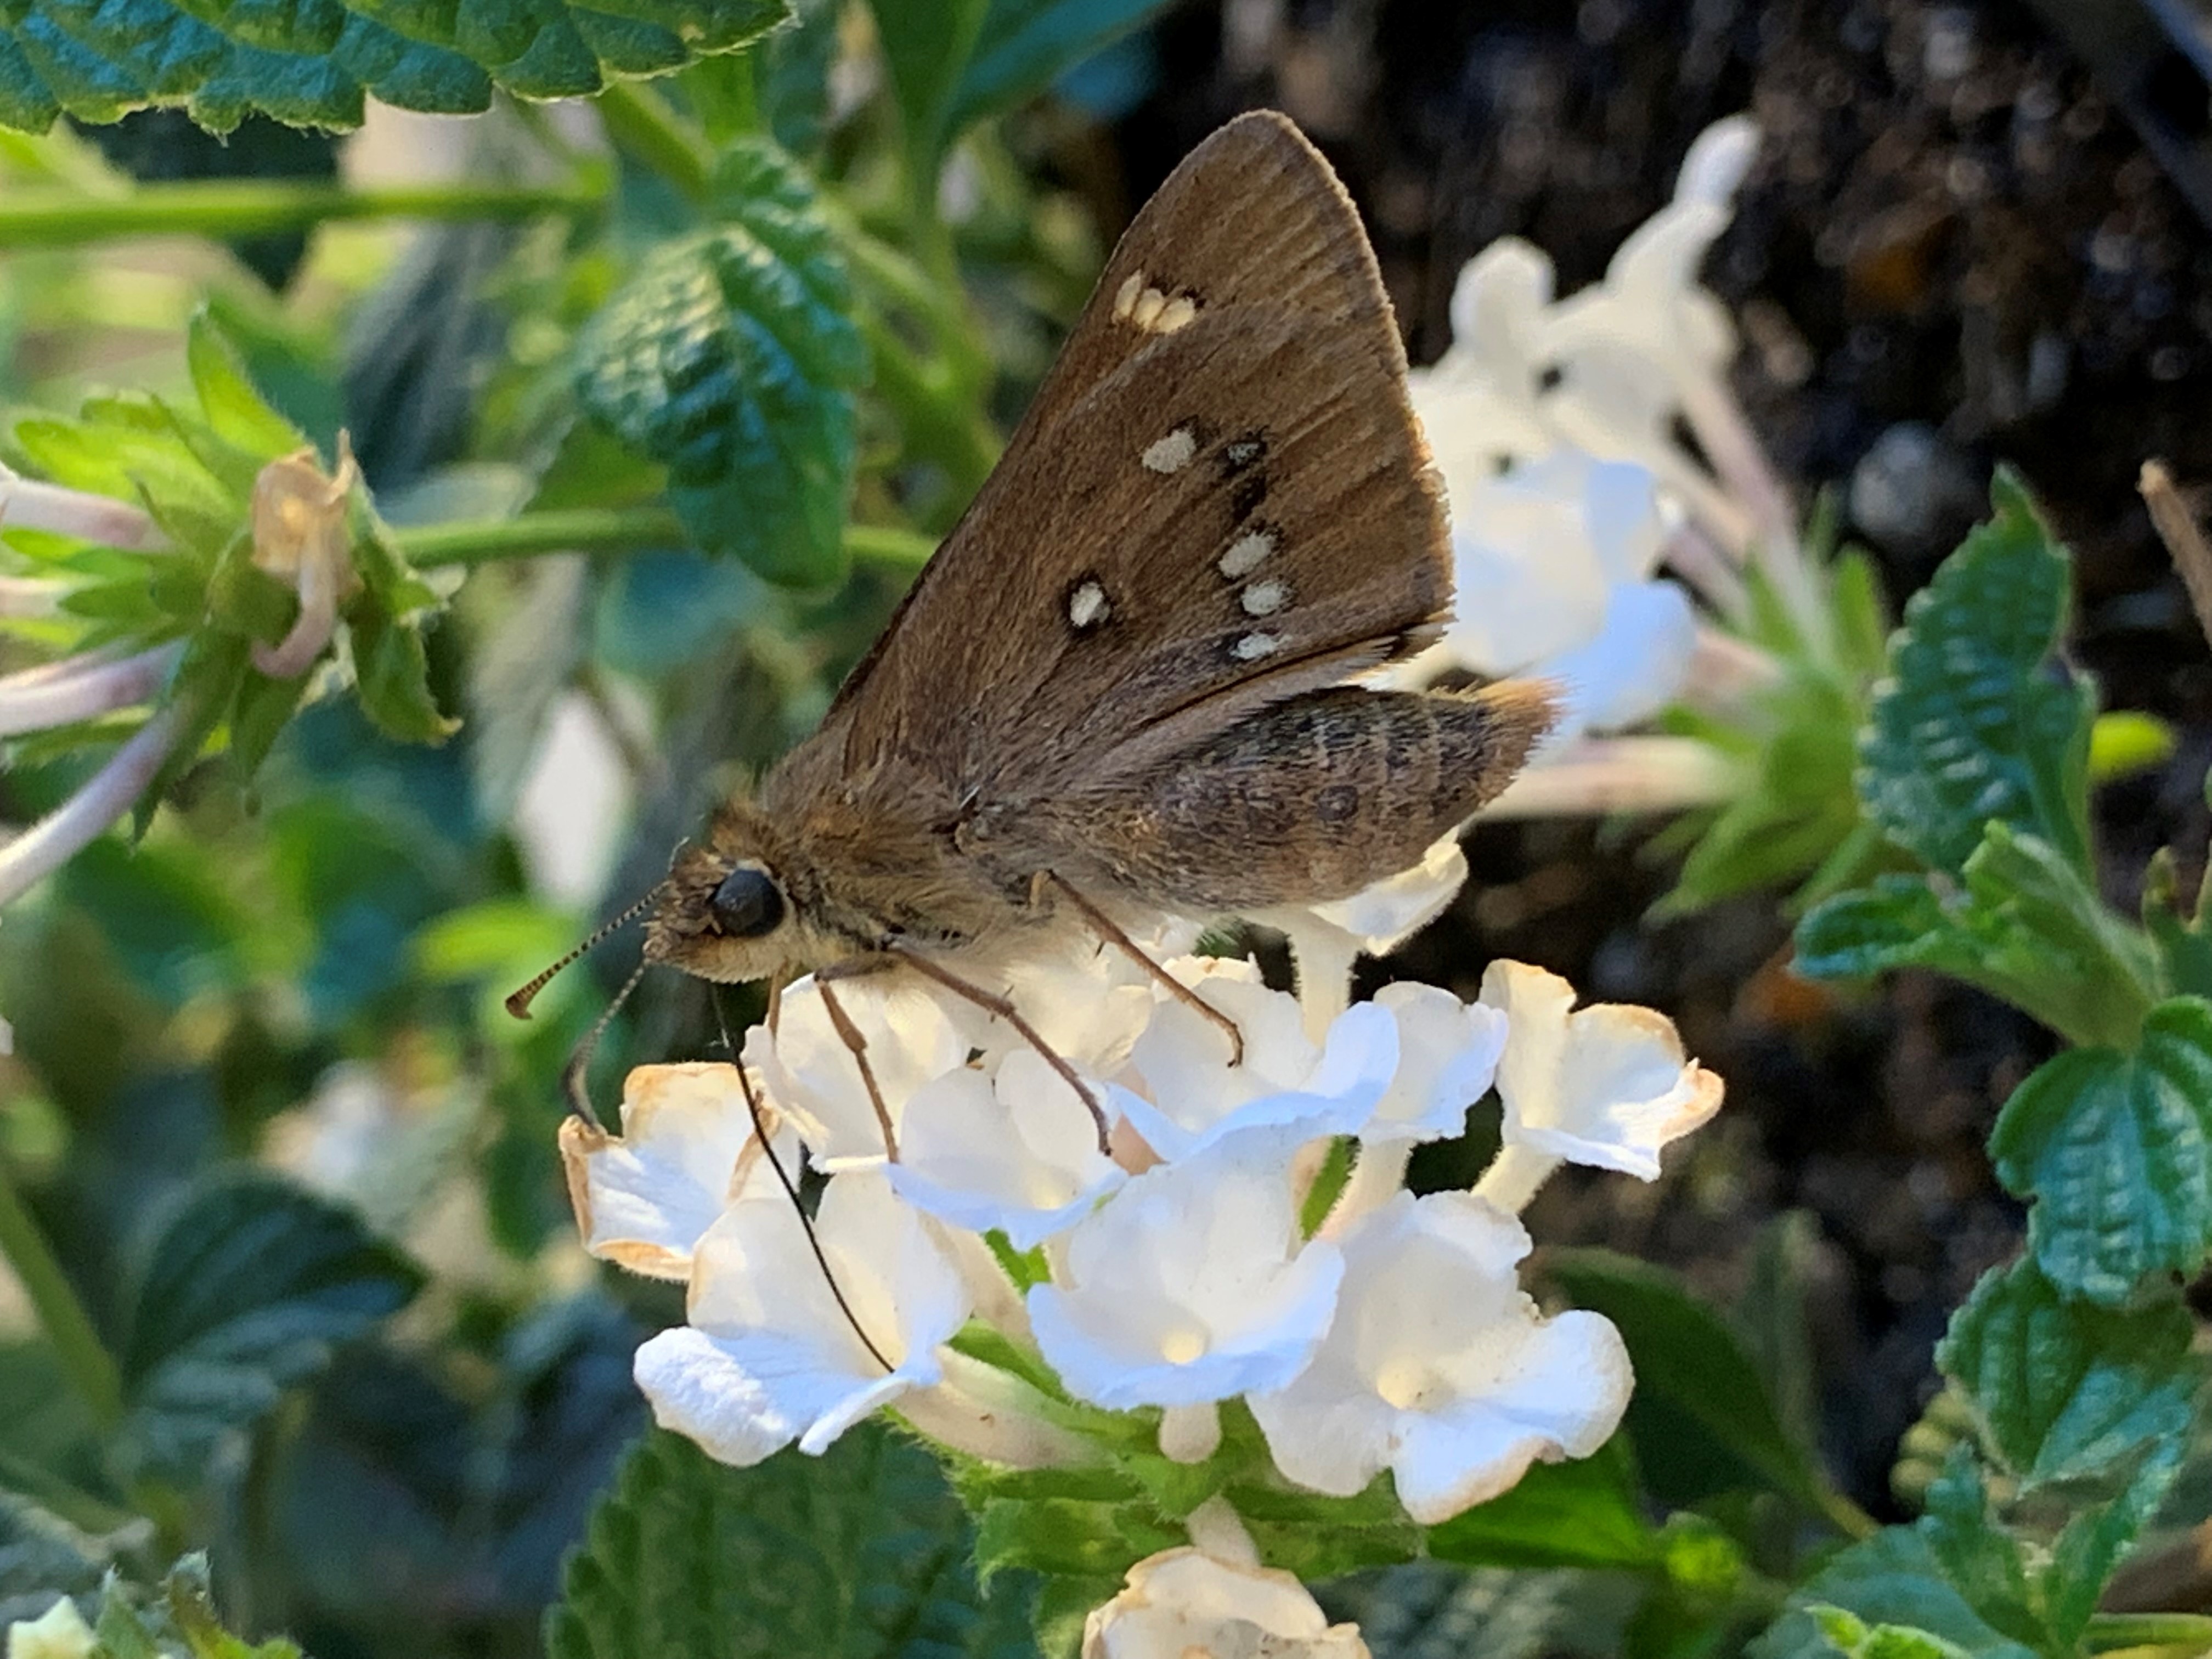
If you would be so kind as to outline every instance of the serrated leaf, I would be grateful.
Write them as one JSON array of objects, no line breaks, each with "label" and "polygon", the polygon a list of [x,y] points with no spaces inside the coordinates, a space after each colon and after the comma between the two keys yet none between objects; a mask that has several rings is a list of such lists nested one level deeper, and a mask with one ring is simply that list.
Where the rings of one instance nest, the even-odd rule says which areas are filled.
[{"label": "serrated leaf", "polygon": [[854,462],[854,392],[866,380],[866,351],[850,317],[847,271],[803,178],[770,144],[755,140],[726,155],[716,178],[717,199],[732,223],[664,244],[593,320],[579,341],[579,393],[586,409],[638,451],[669,467],[668,500],[696,544],[712,552],[733,554],[769,580],[797,586],[828,586],[844,573],[842,526]]},{"label": "serrated leaf", "polygon": [[2172,1301],[2127,1311],[2112,1311],[2066,1299],[2030,1259],[1986,1274],[1955,1315],[1936,1355],[1939,1366],[1965,1389],[1996,1449],[2027,1486],[2094,1477],[2134,1459],[2151,1442],[2179,1439],[2188,1432],[2192,1398],[2204,1378],[2204,1366],[2190,1354],[2194,1325],[2185,1309]]},{"label": "serrated leaf", "polygon": [[1992,1161],[2007,1190],[2035,1202],[2029,1216],[2030,1246],[2043,1273],[2063,1290],[2106,1304],[2130,1297],[2144,1275],[2162,1270],[2194,1273],[2212,1248],[2212,1004],[2185,996],[2153,1008],[2132,1053],[2100,1046],[2068,1050],[2044,1064],[2017,1087],[2000,1114],[1990,1143]]},{"label": "serrated leaf", "polygon": [[131,1439],[142,1463],[173,1477],[192,1479],[222,1438],[258,1421],[288,1389],[320,1371],[337,1346],[359,1337],[410,1299],[422,1279],[417,1269],[368,1235],[352,1213],[271,1176],[255,1172],[221,1176],[192,1188],[149,1242],[129,1299],[128,1334],[120,1356]]},{"label": "serrated leaf", "polygon": [[1863,977],[1905,967],[1932,968],[2002,996],[2076,1042],[2131,1042],[2149,1005],[2160,972],[2148,940],[2111,913],[2084,877],[2045,842],[1993,821],[1964,868],[1965,888],[1943,896],[1925,878],[1893,874],[1878,877],[1871,887],[1840,894],[1816,907],[1800,924],[1796,935],[1798,971],[1816,977]]},{"label": "serrated leaf", "polygon": [[1826,1604],[1814,1604],[1806,1608],[1825,1640],[1849,1659],[1960,1659],[1966,1650],[1929,1632],[1906,1626],[1883,1624],[1870,1627],[1846,1610]]},{"label": "serrated leaf", "polygon": [[442,713],[429,686],[428,656],[420,625],[413,621],[396,620],[374,606],[363,606],[349,619],[356,686],[362,708],[380,730],[401,741],[438,744],[459,729],[459,721]]},{"label": "serrated leaf", "polygon": [[2089,686],[2050,659],[2065,627],[2071,562],[2042,522],[2018,479],[2001,469],[1991,484],[1995,518],[1975,530],[1907,605],[1904,625],[1890,643],[1887,675],[1878,685],[1861,751],[1860,793],[1868,813],[1893,839],[1937,870],[1960,872],[1993,819],[2044,839],[2078,869],[2087,867],[2085,761],[2094,701]]},{"label": "serrated leaf", "polygon": [[1826,1487],[1808,1451],[1790,1436],[1758,1368],[1729,1324],[1663,1269],[1609,1252],[1579,1249],[1547,1255],[1544,1268],[1577,1305],[1601,1313],[1620,1328],[1636,1367],[1637,1386],[1626,1424],[1649,1485],[1671,1502],[1689,1504],[1734,1486],[1759,1481],[1818,1506]]},{"label": "serrated leaf", "polygon": [[270,406],[253,385],[239,353],[204,306],[194,313],[187,330],[187,366],[205,419],[218,437],[264,462],[308,447],[305,435]]},{"label": "serrated leaf", "polygon": [[587,1544],[568,1565],[563,1598],[547,1615],[546,1642],[550,1659],[846,1659],[958,1654],[1016,1659],[1027,1638],[1001,1607],[986,1607],[969,1564],[969,1536],[964,1515],[929,1455],[875,1425],[862,1424],[817,1460],[787,1451],[750,1470],[722,1467],[681,1437],[654,1430],[637,1446],[592,1518]]},{"label": "serrated leaf", "polygon": [[978,36],[950,103],[946,131],[953,135],[976,121],[1041,92],[1063,72],[1109,45],[1163,9],[1164,0],[991,0]]},{"label": "serrated leaf", "polygon": [[1620,1438],[1589,1458],[1533,1466],[1512,1490],[1429,1529],[1427,1553],[1435,1559],[1464,1565],[1524,1567],[1651,1567],[1662,1559],[1660,1537],[1644,1517]]},{"label": "serrated leaf", "polygon": [[216,6],[189,0],[47,0],[0,25],[0,125],[41,132],[60,112],[100,124],[148,105],[181,106],[210,131],[228,132],[255,111],[295,125],[347,130],[360,125],[366,94],[404,108],[434,113],[473,113],[488,107],[495,87],[537,100],[591,94],[616,76],[659,73],[702,56],[747,46],[789,15],[783,0],[598,0],[589,8],[556,0],[462,0],[461,4],[395,6],[370,0],[356,4]]}]

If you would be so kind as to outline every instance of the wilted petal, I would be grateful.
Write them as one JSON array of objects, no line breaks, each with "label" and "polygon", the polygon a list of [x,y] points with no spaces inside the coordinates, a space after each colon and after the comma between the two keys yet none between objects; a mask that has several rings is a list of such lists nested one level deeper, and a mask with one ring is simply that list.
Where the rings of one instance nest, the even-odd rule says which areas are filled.
[{"label": "wilted petal", "polygon": [[1126,1177],[1123,1170],[1098,1150],[1095,1127],[1081,1099],[1039,1054],[1027,1047],[1006,1053],[991,1073],[963,1066],[926,1085],[911,1097],[904,1121],[900,1159],[885,1169],[895,1191],[918,1208],[975,1233],[1001,1229],[1017,1249],[1025,1250],[1079,1221]]},{"label": "wilted petal", "polygon": [[1056,1283],[1034,1287],[1027,1300],[1039,1347],[1076,1397],[1110,1408],[1194,1404],[1283,1383],[1302,1369],[1331,1318],[1342,1265],[1334,1247],[1322,1240],[1302,1243],[1291,1160],[1310,1136],[1303,1131],[1254,1130],[1232,1137],[1185,1161],[1162,1164],[1133,1179],[1065,1237],[1064,1270]]},{"label": "wilted petal", "polygon": [[255,641],[251,652],[256,670],[273,678],[293,678],[306,671],[330,640],[340,604],[362,585],[351,557],[350,495],[362,477],[346,437],[340,434],[338,469],[334,476],[323,473],[316,453],[309,447],[266,463],[256,477],[250,505],[252,562],[258,568],[288,581],[296,592],[299,611],[285,638],[274,647]]},{"label": "wilted petal", "polygon": [[1081,1659],[1369,1659],[1356,1625],[1331,1625],[1318,1604],[1293,1573],[1224,1561],[1187,1546],[1160,1553],[1134,1564],[1126,1576],[1126,1588],[1086,1618]]},{"label": "wilted petal", "polygon": [[[781,1198],[781,1191],[758,1146],[735,1067],[725,1061],[635,1066],[624,1079],[618,1138],[573,1116],[564,1121],[559,1135],[570,1195],[584,1245],[592,1254],[648,1276],[681,1280],[690,1277],[694,1247],[724,1211],[757,1181]],[[776,1150],[795,1176],[798,1139],[786,1130]]]},{"label": "wilted petal", "polygon": [[1574,1310],[1545,1321],[1519,1285],[1516,1268],[1530,1243],[1520,1224],[1474,1197],[1449,1192],[1417,1200],[1403,1193],[1347,1231],[1339,1316],[1309,1368],[1285,1387],[1249,1399],[1278,1466],[1289,1480],[1329,1495],[1351,1496],[1389,1468],[1402,1505],[1415,1519],[1431,1525],[1510,1489],[1534,1462],[1589,1455],[1609,1438],[1626,1408],[1633,1378],[1618,1331],[1599,1316]]},{"label": "wilted petal", "polygon": [[921,1215],[897,1200],[879,1173],[860,1170],[831,1180],[815,1218],[815,1232],[845,1304],[842,1306],[808,1244],[799,1218],[781,1196],[748,1196],[727,1210],[696,1245],[689,1302],[689,1325],[656,1335],[638,1349],[634,1370],[660,1425],[688,1436],[720,1461],[745,1467],[796,1441],[802,1450],[817,1455],[855,1421],[911,1389],[932,1387],[943,1377],[938,1346],[958,1330],[970,1307],[959,1273]]},{"label": "wilted petal", "polygon": [[1686,1058],[1673,1022],[1651,1009],[1626,1005],[1595,1005],[1571,1012],[1577,994],[1566,980],[1528,964],[1503,961],[1492,963],[1484,978],[1480,1000],[1505,1012],[1510,1033],[1497,1075],[1506,1141],[1573,1162],[1655,1179],[1663,1146],[1708,1121],[1722,1104],[1720,1077]]}]

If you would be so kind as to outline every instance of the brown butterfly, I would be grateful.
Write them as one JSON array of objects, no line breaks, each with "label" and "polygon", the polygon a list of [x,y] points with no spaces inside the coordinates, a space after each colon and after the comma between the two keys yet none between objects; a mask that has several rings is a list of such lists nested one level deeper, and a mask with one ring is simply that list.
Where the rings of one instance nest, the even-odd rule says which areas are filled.
[{"label": "brown butterfly", "polygon": [[1126,929],[1337,899],[1409,866],[1508,782],[1551,719],[1543,691],[1509,682],[1466,696],[1361,690],[1346,680],[1419,650],[1449,615],[1453,586],[1442,493],[1406,394],[1406,362],[1376,263],[1352,205],[1326,161],[1284,116],[1261,112],[1236,118],[1197,147],[1138,215],[1000,462],[811,737],[768,774],[755,795],[728,799],[652,896],[645,957],[715,982],[837,976],[902,962],[1030,1030],[1015,1009],[949,965],[983,975],[1074,928],[1135,951]]}]

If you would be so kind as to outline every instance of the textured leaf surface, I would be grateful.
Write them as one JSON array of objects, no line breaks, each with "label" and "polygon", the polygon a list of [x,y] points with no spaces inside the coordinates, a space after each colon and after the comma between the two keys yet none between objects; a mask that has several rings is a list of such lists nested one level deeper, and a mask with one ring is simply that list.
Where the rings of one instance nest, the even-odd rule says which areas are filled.
[{"label": "textured leaf surface", "polygon": [[1982,1659],[2035,1659],[2036,1649],[2005,1635],[1988,1623],[1947,1575],[1926,1537],[1916,1528],[1893,1527],[1838,1554],[1792,1598],[1792,1610],[1750,1647],[1751,1659],[1834,1659],[1834,1650],[1809,1607],[1819,1606],[1844,1608],[1869,1626],[1893,1625],[1923,1632]]},{"label": "textured leaf surface", "polygon": [[1859,977],[1909,966],[1936,969],[2003,996],[2075,1042],[2131,1043],[2149,1006],[2160,972],[2148,940],[2112,913],[2083,875],[2048,843],[1993,821],[1964,867],[1964,886],[1944,896],[1923,878],[1893,874],[1879,877],[1870,887],[1838,895],[1808,914],[1796,931],[1797,969],[1812,976]]},{"label": "textured leaf surface", "polygon": [[210,1180],[191,1193],[152,1240],[133,1290],[122,1370],[134,1442],[149,1466],[185,1479],[197,1473],[224,1436],[253,1424],[291,1388],[322,1370],[338,1345],[360,1336],[410,1299],[421,1280],[417,1269],[368,1235],[353,1213],[272,1176],[256,1173]]},{"label": "textured leaf surface", "polygon": [[2073,1048],[2045,1063],[2017,1088],[2001,1113],[1990,1141],[1991,1159],[2008,1191],[2036,1200],[2029,1218],[2030,1245],[2044,1273],[2063,1290],[2107,1304],[2128,1297],[2145,1274],[2166,1269],[2193,1274],[2212,1247],[2212,1004],[2187,996],[2171,1000],[2150,1012],[2133,1053],[2109,1048]]},{"label": "textured leaf surface", "polygon": [[347,130],[360,125],[366,94],[408,110],[464,114],[488,108],[495,87],[534,100],[590,95],[615,76],[661,74],[702,55],[744,46],[788,15],[783,0],[599,0],[589,9],[555,0],[464,0],[440,6],[401,0],[295,0],[295,3],[214,3],[212,0],[0,0],[0,125],[40,132],[62,113],[103,124],[144,105],[182,106],[205,128],[227,133],[257,110],[293,125]]},{"label": "textured leaf surface", "polygon": [[2065,1299],[2030,1260],[1986,1275],[1955,1316],[1937,1355],[1940,1367],[1961,1385],[1978,1408],[1995,1447],[2022,1480],[2033,1484],[2092,1477],[2136,1455],[2146,1443],[2186,1434],[2192,1397],[2203,1377],[2203,1367],[2190,1353],[2194,1322],[2175,1302],[2117,1313]]},{"label": "textured leaf surface", "polygon": [[969,1563],[970,1539],[965,1515],[930,1455],[874,1425],[862,1425],[817,1460],[787,1452],[747,1471],[720,1466],[682,1437],[654,1430],[637,1447],[592,1518],[587,1545],[568,1565],[563,1601],[548,1614],[547,1646],[553,1659],[863,1659],[863,1656],[909,1656],[911,1659],[1020,1659],[1030,1653],[1026,1612],[1014,1595],[980,1598]]},{"label": "textured leaf surface", "polygon": [[1907,606],[1904,625],[1891,643],[1887,676],[1876,688],[1870,723],[1861,750],[1860,791],[1867,812],[1890,836],[1935,868],[1957,873],[1982,841],[1984,825],[1995,819],[2042,837],[2078,867],[2087,864],[2085,771],[2094,700],[2088,686],[2047,661],[2064,629],[2071,562],[2041,521],[2017,479],[2001,471],[1991,487],[1996,517],[1975,530]]},{"label": "textured leaf surface", "polygon": [[854,392],[867,376],[866,349],[850,318],[848,274],[805,180],[773,148],[756,143],[731,152],[717,179],[717,198],[730,223],[664,245],[594,319],[580,344],[579,390],[586,408],[636,450],[669,466],[668,499],[696,544],[708,550],[736,555],[769,579],[801,586],[828,585],[843,572],[841,527],[854,460]]}]

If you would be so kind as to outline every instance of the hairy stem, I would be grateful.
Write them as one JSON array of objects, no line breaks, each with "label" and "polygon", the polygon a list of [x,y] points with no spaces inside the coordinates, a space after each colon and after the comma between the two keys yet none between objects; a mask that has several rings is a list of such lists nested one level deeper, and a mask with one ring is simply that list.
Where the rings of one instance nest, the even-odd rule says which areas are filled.
[{"label": "hairy stem", "polygon": [[657,91],[635,82],[611,82],[595,102],[609,138],[617,149],[660,174],[693,201],[703,201],[710,190],[714,165],[714,152],[704,133],[680,116]]},{"label": "hairy stem", "polygon": [[2090,1653],[2102,1654],[2137,1648],[2172,1648],[2201,1654],[2212,1649],[2212,1616],[2185,1613],[2100,1613],[2093,1616],[2084,1638]]},{"label": "hairy stem", "polygon": [[19,1279],[63,1368],[103,1433],[119,1426],[125,1411],[118,1370],[44,1235],[0,1163],[0,1252]]},{"label": "hairy stem", "polygon": [[600,190],[583,184],[526,186],[465,182],[356,189],[329,182],[264,180],[197,180],[141,185],[112,198],[94,198],[73,191],[33,190],[15,191],[0,199],[0,245],[12,248],[73,246],[125,237],[161,234],[192,234],[228,238],[310,228],[325,221],[399,218],[443,220],[518,220],[591,210],[602,201]]}]

